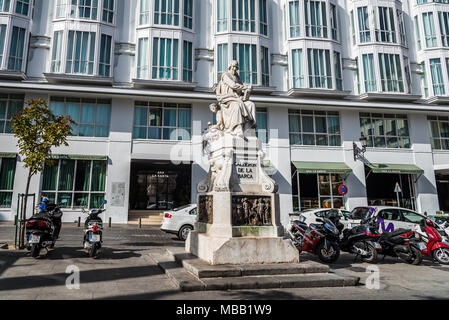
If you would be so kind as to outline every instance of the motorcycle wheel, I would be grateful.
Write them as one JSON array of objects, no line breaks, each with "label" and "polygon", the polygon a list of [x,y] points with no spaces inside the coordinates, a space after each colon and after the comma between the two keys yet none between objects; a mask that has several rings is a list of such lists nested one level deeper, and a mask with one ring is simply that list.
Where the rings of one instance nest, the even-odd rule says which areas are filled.
[{"label": "motorcycle wheel", "polygon": [[422,262],[423,256],[420,250],[412,246],[411,248],[412,252],[413,258],[408,261],[406,261],[410,264],[414,265],[418,265]]},{"label": "motorcycle wheel", "polygon": [[94,245],[90,247],[88,251],[89,258],[90,256],[91,258],[96,256],[97,252],[97,247]]},{"label": "motorcycle wheel", "polygon": [[433,257],[441,264],[449,265],[449,249],[447,248],[440,248],[438,249],[433,251]]},{"label": "motorcycle wheel", "polygon": [[369,252],[370,253],[366,256],[362,256],[361,259],[363,262],[372,263],[376,263],[377,261],[377,251],[374,246],[370,245],[372,244],[364,243],[365,247],[365,250]]},{"label": "motorcycle wheel", "polygon": [[31,255],[33,258],[37,258],[39,256],[40,250],[40,246],[35,244],[31,246]]},{"label": "motorcycle wheel", "polygon": [[340,253],[340,250],[337,244],[333,242],[329,241],[328,240],[329,245],[329,249],[326,249],[325,245],[325,241],[319,243],[316,250],[318,256],[320,260],[326,263],[332,263],[336,261],[339,257]]}]

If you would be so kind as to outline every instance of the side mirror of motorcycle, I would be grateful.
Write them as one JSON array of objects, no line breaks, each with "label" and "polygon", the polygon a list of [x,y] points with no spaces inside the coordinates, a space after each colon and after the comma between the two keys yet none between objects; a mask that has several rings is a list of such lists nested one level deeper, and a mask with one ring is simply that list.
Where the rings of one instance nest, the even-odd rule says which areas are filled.
[{"label": "side mirror of motorcycle", "polygon": [[103,200],[103,204],[107,204],[107,200]]}]

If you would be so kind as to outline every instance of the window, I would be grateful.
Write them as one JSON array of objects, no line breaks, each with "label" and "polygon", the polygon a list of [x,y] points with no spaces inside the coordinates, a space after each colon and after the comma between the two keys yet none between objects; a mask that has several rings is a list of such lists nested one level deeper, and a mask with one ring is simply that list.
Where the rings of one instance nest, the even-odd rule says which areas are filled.
[{"label": "window", "polygon": [[55,17],[57,18],[61,18],[65,17],[66,1],[67,0],[57,0],[56,5],[56,13]]},{"label": "window", "polygon": [[441,34],[442,44],[445,47],[449,47],[449,12],[438,12],[439,21]]},{"label": "window", "polygon": [[335,73],[336,89],[339,90],[343,90],[343,86],[341,64],[340,53],[338,52],[334,52],[334,67]]},{"label": "window", "polygon": [[418,51],[419,50],[421,50],[421,42],[420,29],[419,25],[418,16],[416,16],[414,17],[415,31],[417,42]]},{"label": "window", "polygon": [[321,49],[307,49],[308,57],[309,88],[325,88],[332,89],[332,78],[330,56],[330,51]]},{"label": "window", "polygon": [[61,72],[62,54],[63,31],[56,31],[55,33],[54,31],[53,44],[52,56],[51,65],[51,72],[55,72],[57,73]]},{"label": "window", "polygon": [[429,132],[430,133],[432,149],[437,150],[449,150],[449,117],[445,116],[428,116]]},{"label": "window", "polygon": [[239,69],[240,77],[243,83],[248,84],[257,84],[257,58],[256,45],[248,44],[239,44],[233,43],[233,59],[239,61]]},{"label": "window", "polygon": [[363,68],[364,80],[364,84],[365,92],[375,92],[377,91],[376,78],[374,66],[373,54],[365,54],[363,55],[362,56]]},{"label": "window", "polygon": [[4,50],[6,39],[6,29],[7,25],[6,24],[2,24],[1,26],[0,24],[0,68],[1,68],[3,61],[4,54]]},{"label": "window", "polygon": [[102,21],[110,23],[113,23],[114,15],[114,0],[103,0],[103,10]]},{"label": "window", "polygon": [[96,34],[93,32],[69,31],[68,43],[67,52],[66,69],[66,73],[79,74],[85,74],[92,75],[94,71],[94,64],[95,48]]},{"label": "window", "polygon": [[8,70],[22,71],[22,66],[24,50],[25,34],[26,30],[22,28],[16,27],[14,25],[13,29],[10,47],[9,57],[8,64]]},{"label": "window", "polygon": [[397,9],[396,11],[397,15],[399,31],[400,38],[400,42],[402,45],[406,45],[406,38],[404,22],[403,13],[401,10]]},{"label": "window", "polygon": [[378,58],[379,58],[380,78],[381,76],[382,91],[387,92],[404,92],[404,81],[403,81],[401,64],[399,55],[391,54],[387,54],[379,53]]},{"label": "window", "polygon": [[227,13],[227,1],[229,0],[217,0],[217,32],[220,32],[227,31],[227,18],[228,20]]},{"label": "window", "polygon": [[153,40],[153,54],[152,75],[152,79],[169,80],[178,80],[178,39],[173,39],[159,38],[155,37]]},{"label": "window", "polygon": [[436,35],[435,30],[434,24],[433,13],[432,12],[422,13],[423,18],[424,30],[424,31],[426,46],[427,48],[434,47],[437,45]]},{"label": "window", "polygon": [[56,116],[61,115],[70,116],[75,123],[76,124],[72,124],[72,134],[75,136],[98,137],[108,137],[110,124],[111,104],[111,100],[95,99],[65,98],[60,97],[51,97],[50,102],[50,109]]},{"label": "window", "polygon": [[425,62],[422,62],[422,76],[421,78],[422,82],[422,86],[424,94],[424,96],[427,98],[429,96],[429,92],[427,76],[427,71],[426,67]]},{"label": "window", "polygon": [[183,81],[192,82],[193,67],[192,66],[192,42],[184,41],[183,44]]},{"label": "window", "polygon": [[27,16],[28,14],[30,4],[30,0],[16,0],[16,8],[15,12],[18,14],[24,15]]},{"label": "window", "polygon": [[267,5],[266,0],[259,0],[259,9],[260,29],[260,34],[265,35],[265,37],[268,33],[268,29],[267,10]]},{"label": "window", "polygon": [[262,143],[268,143],[268,123],[267,125],[268,119],[268,113],[266,108],[256,108],[256,117],[257,127],[256,132],[257,136]]},{"label": "window", "polygon": [[303,53],[302,49],[296,49],[292,50],[292,60],[293,82],[293,87],[296,88],[303,88],[305,85],[304,80],[303,59]]},{"label": "window", "polygon": [[184,0],[184,27],[191,29],[193,28],[193,0]]},{"label": "window", "polygon": [[289,11],[290,31],[290,37],[299,37],[300,35],[300,1],[298,0],[294,0],[296,1],[289,1]]},{"label": "window", "polygon": [[217,62],[218,60],[217,69],[217,78],[221,76],[221,74],[225,72],[227,70],[228,66],[228,44],[218,44],[217,47]]},{"label": "window", "polygon": [[148,76],[149,70],[149,58],[148,60],[149,39],[147,38],[140,38],[138,41],[138,55],[137,62],[138,60],[137,67],[137,78],[140,79],[148,79],[149,75]]},{"label": "window", "polygon": [[3,12],[9,12],[10,10],[10,1],[12,0],[0,0],[0,11]]},{"label": "window", "polygon": [[102,76],[106,77],[110,77],[111,71],[111,51],[112,37],[108,35],[102,34],[101,37],[100,57],[99,66],[99,75]]},{"label": "window", "polygon": [[409,61],[408,57],[404,56],[403,57],[405,73],[407,84],[408,93],[412,93],[411,78],[410,68]]},{"label": "window", "polygon": [[0,94],[0,134],[5,133],[11,133],[11,117],[18,114],[22,110],[24,106],[24,95],[6,94]]},{"label": "window", "polygon": [[432,82],[434,96],[438,96],[446,94],[445,93],[444,80],[442,71],[441,62],[439,58],[435,59],[430,59],[429,61],[430,67],[430,71]]},{"label": "window", "polygon": [[305,0],[304,4],[305,14],[305,29],[307,37],[317,37],[326,38],[328,37],[327,32],[327,23],[326,6],[326,2],[322,1],[317,1]]},{"label": "window", "polygon": [[232,0],[232,31],[255,32],[255,0]]},{"label": "window", "polygon": [[389,42],[396,43],[396,36],[394,20],[393,9],[389,7],[378,7],[378,27],[376,30],[376,41],[385,42]]},{"label": "window", "polygon": [[403,217],[403,221],[411,223],[420,223],[424,218],[416,213],[411,211],[405,210],[401,210],[402,215]]},{"label": "window", "polygon": [[[102,205],[105,195],[107,161],[99,160],[82,160],[60,159],[52,166],[45,165],[43,173],[42,187],[41,194],[47,197],[50,202],[58,204],[67,208],[79,208],[83,207],[94,208],[98,208]],[[64,205],[61,200],[68,200]]]},{"label": "window", "polygon": [[140,0],[140,7],[139,24],[142,25],[149,24],[150,6],[150,0]]},{"label": "window", "polygon": [[407,115],[403,114],[389,114],[367,113],[360,113],[360,124],[361,132],[367,139],[367,147],[394,148],[411,148],[408,124]]},{"label": "window", "polygon": [[16,155],[12,158],[0,158],[0,208],[11,208],[13,191],[14,182],[16,165]]},{"label": "window", "polygon": [[148,139],[171,140],[191,140],[191,105],[187,104],[148,102],[135,101],[134,118],[133,139]]},{"label": "window", "polygon": [[330,23],[332,39],[334,40],[338,40],[337,33],[337,9],[335,5],[334,4],[330,4]]},{"label": "window", "polygon": [[90,19],[95,20],[97,19],[98,1],[99,0],[70,0],[72,1],[71,10],[71,17],[73,18]]},{"label": "window", "polygon": [[340,121],[339,112],[303,110],[289,110],[289,121],[290,143],[292,145],[332,146],[341,146],[341,140]]},{"label": "window", "polygon": [[179,26],[179,0],[154,0],[155,5],[154,8],[154,22],[155,24]]},{"label": "window", "polygon": [[261,49],[261,65],[262,81],[262,85],[265,86],[269,86],[269,57],[268,48],[262,46]]},{"label": "window", "polygon": [[368,42],[372,41],[371,40],[371,35],[369,23],[368,7],[360,7],[357,9],[358,15],[359,36],[359,38],[361,43]]}]

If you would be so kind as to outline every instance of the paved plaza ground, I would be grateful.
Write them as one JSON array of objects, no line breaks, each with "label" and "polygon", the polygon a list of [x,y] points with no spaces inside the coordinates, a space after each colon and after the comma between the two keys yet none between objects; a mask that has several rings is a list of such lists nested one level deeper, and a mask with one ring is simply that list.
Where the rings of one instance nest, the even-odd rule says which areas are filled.
[{"label": "paved plaza ground", "polygon": [[[354,256],[343,253],[338,262],[330,266],[333,272],[359,276],[361,284],[356,287],[333,288],[289,289],[245,290],[229,291],[181,292],[157,265],[151,256],[151,252],[160,252],[169,246],[184,247],[184,242],[177,240],[174,236],[161,232],[158,227],[147,226],[140,229],[136,226],[124,225],[114,225],[104,230],[104,246],[99,257],[95,259],[89,258],[82,248],[83,231],[74,224],[64,224],[58,241],[54,250],[37,259],[33,259],[24,251],[14,251],[0,250],[0,300],[31,299],[164,299],[191,300],[209,300],[222,299],[231,300],[254,299],[286,300],[301,299],[449,299],[449,266],[443,266],[427,259],[419,266],[409,265],[388,257],[376,264],[380,272],[380,289],[369,289],[364,285],[368,276],[367,268],[373,265],[354,261]],[[71,265],[80,269],[80,288],[71,290],[66,288],[67,270]],[[2,222],[0,226],[0,243],[5,242],[13,245],[14,229],[13,224]],[[316,257],[308,254],[302,254],[300,259],[318,261]]]}]

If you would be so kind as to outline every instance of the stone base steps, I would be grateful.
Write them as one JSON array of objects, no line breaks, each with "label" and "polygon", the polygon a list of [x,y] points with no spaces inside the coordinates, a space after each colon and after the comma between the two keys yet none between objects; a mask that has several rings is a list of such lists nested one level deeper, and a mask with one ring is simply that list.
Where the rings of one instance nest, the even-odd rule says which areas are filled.
[{"label": "stone base steps", "polygon": [[183,291],[233,290],[252,289],[295,288],[328,287],[356,286],[361,278],[329,272],[329,266],[319,263],[308,261],[290,264],[227,265],[212,266],[191,254],[185,253],[182,248],[171,247],[163,251],[150,253],[152,257],[174,283],[178,287]]}]

